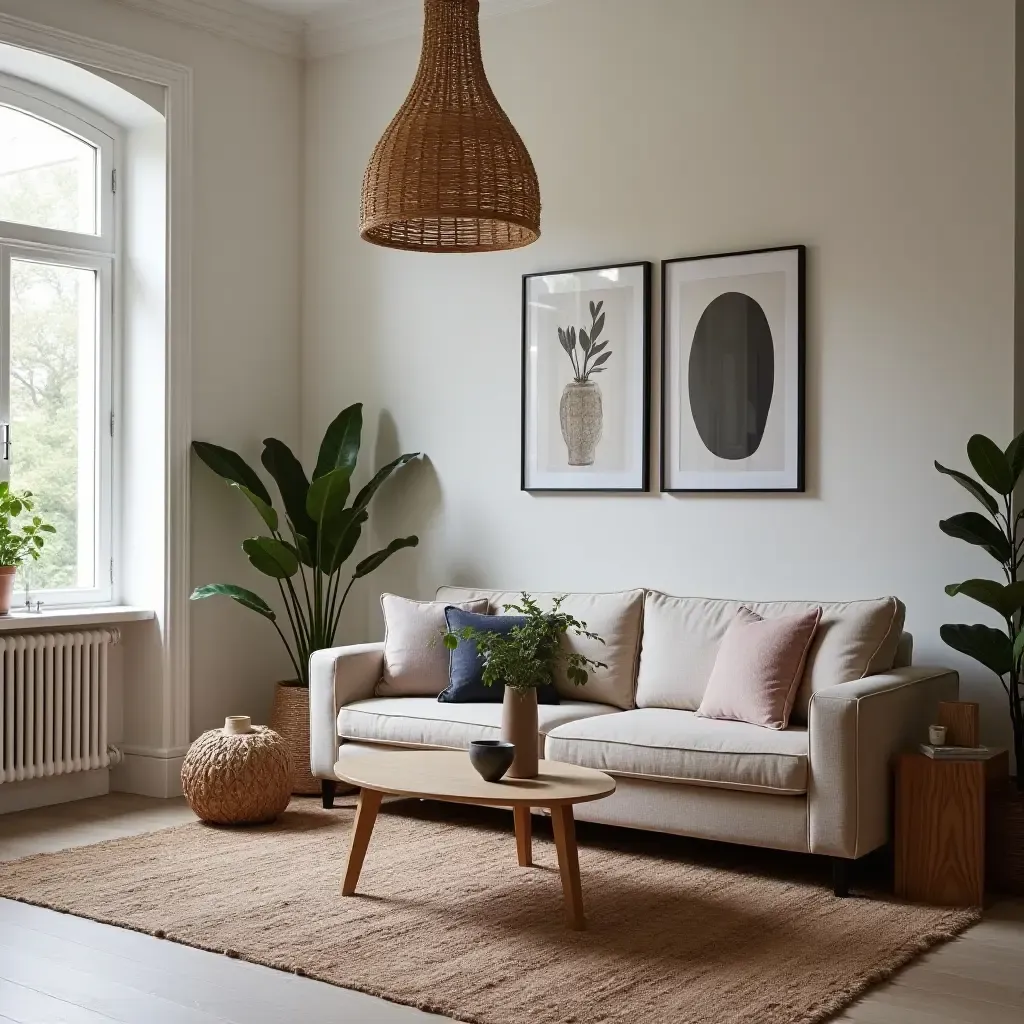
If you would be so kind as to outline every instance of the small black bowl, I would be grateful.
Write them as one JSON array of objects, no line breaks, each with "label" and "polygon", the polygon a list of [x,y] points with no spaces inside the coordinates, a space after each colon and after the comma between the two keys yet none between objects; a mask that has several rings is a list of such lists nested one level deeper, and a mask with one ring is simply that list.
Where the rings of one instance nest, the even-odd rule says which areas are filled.
[{"label": "small black bowl", "polygon": [[472,765],[485,781],[492,782],[497,782],[504,776],[513,762],[515,750],[514,744],[497,740],[476,740],[470,742],[469,757]]}]

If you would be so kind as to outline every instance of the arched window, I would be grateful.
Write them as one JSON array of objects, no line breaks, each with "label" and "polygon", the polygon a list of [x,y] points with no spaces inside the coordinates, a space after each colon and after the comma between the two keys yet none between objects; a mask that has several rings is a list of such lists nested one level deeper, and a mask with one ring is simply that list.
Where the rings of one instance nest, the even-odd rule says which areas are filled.
[{"label": "arched window", "polygon": [[116,172],[119,144],[117,128],[68,99],[17,79],[0,76],[0,474],[16,491],[32,490],[38,514],[58,531],[47,540],[42,559],[21,569],[13,607],[18,608],[29,597],[53,605],[103,602],[112,596],[113,430],[115,307],[119,234]]}]

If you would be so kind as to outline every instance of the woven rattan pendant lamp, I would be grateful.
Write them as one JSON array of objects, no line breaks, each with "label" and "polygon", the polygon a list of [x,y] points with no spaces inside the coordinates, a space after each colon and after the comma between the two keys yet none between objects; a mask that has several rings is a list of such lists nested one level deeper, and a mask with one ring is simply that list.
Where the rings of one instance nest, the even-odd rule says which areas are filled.
[{"label": "woven rattan pendant lamp", "polygon": [[359,234],[366,240],[382,246],[422,252],[482,252],[517,248],[535,241],[540,233],[540,200],[538,179],[529,153],[492,92],[483,67],[479,31],[479,0],[425,0],[424,35],[419,67],[409,95],[376,146],[364,176]]}]

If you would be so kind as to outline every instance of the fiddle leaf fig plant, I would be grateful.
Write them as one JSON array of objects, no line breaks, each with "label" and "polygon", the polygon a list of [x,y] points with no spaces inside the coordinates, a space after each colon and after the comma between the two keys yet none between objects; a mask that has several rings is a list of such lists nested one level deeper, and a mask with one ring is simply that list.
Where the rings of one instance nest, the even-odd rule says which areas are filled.
[{"label": "fiddle leaf fig plant", "polygon": [[241,546],[253,567],[275,582],[284,605],[290,637],[283,631],[273,608],[259,595],[235,584],[219,583],[198,587],[192,594],[193,601],[223,595],[272,622],[288,652],[300,686],[309,686],[309,656],[315,651],[333,646],[345,602],[354,583],[377,569],[396,552],[419,544],[416,536],[400,537],[358,562],[350,573],[341,571],[354,552],[369,515],[368,507],[377,491],[392,474],[421,455],[405,453],[383,467],[349,501],[361,443],[362,405],[357,403],[343,410],[329,426],[323,438],[311,481],[289,447],[276,438],[265,439],[261,462],[278,487],[283,513],[278,510],[263,480],[237,453],[209,442],[193,441],[193,449],[201,460],[252,505],[267,532],[244,540]]},{"label": "fiddle leaf fig plant", "polygon": [[576,686],[584,685],[589,677],[589,670],[608,667],[605,663],[591,659],[576,651],[567,650],[560,642],[567,633],[604,643],[603,637],[587,629],[587,624],[560,610],[565,596],[554,598],[551,612],[544,613],[535,599],[522,592],[520,602],[505,604],[503,609],[525,617],[525,622],[512,628],[507,634],[479,630],[472,627],[445,631],[442,640],[447,649],[454,650],[463,642],[474,642],[484,664],[482,680],[487,687],[499,682],[521,693],[554,683],[554,672],[559,662],[564,663],[567,676]]},{"label": "fiddle leaf fig plant", "polygon": [[975,433],[967,443],[967,457],[978,479],[960,471],[935,463],[936,470],[958,482],[983,508],[984,512],[966,511],[938,523],[941,531],[950,536],[980,548],[1000,564],[1003,579],[974,578],[946,586],[945,591],[950,596],[963,595],[994,611],[1004,622],[1002,629],[980,624],[944,624],[939,634],[947,645],[979,662],[998,677],[1008,700],[1017,770],[1017,787],[1024,792],[1024,692],[1021,675],[1024,652],[1024,580],[1019,578],[1024,559],[1024,539],[1018,539],[1020,521],[1024,516],[1024,510],[1017,510],[1013,494],[1024,467],[1024,431],[1003,450],[987,436]]},{"label": "fiddle leaf fig plant", "polygon": [[[559,342],[569,358],[574,374],[574,382],[578,384],[587,384],[593,374],[604,372],[606,364],[613,352],[607,349],[609,339],[600,342],[596,341],[602,333],[607,315],[602,311],[603,301],[596,303],[592,301],[588,304],[592,320],[590,330],[581,327],[578,335],[575,327],[557,328]],[[581,363],[577,347],[577,339],[583,358]]]}]

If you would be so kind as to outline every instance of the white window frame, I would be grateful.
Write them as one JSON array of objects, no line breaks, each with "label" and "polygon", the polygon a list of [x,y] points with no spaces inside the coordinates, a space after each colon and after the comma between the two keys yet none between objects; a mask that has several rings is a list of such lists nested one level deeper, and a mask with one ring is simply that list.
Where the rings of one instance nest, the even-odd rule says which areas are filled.
[{"label": "white window frame", "polygon": [[[95,525],[95,571],[93,587],[38,590],[31,593],[32,600],[42,600],[47,607],[110,604],[114,598],[113,534],[115,522],[117,470],[113,440],[114,413],[119,369],[117,346],[119,339],[118,277],[121,239],[120,190],[116,188],[116,174],[122,146],[121,132],[115,125],[64,96],[9,76],[0,75],[0,105],[11,107],[41,119],[95,147],[97,154],[97,200],[98,232],[94,234],[63,231],[0,220],[0,423],[10,423],[10,310],[4,298],[9,294],[11,260],[20,260],[92,270],[97,274],[97,325],[95,434],[97,463]],[[10,463],[0,459],[0,479],[8,478]],[[12,457],[16,463],[18,436],[11,436]],[[17,608],[21,595],[16,593],[13,606]]]}]

